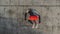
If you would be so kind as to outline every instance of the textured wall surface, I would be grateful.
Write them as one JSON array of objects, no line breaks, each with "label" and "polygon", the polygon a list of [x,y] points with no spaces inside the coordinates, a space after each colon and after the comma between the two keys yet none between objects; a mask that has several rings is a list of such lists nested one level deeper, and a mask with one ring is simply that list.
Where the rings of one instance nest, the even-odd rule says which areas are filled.
[{"label": "textured wall surface", "polygon": [[[44,34],[46,34],[44,33],[49,34],[60,34],[60,0],[0,0],[0,33],[3,34],[41,34],[39,33]],[[40,14],[41,16],[41,20],[42,24],[39,25],[39,29],[31,29],[31,26],[27,26],[23,23],[24,19],[24,12],[29,8],[33,8],[37,10]],[[22,24],[22,25],[21,26],[21,24]],[[29,29],[29,30],[28,31],[28,29]],[[23,32],[23,30],[24,30],[24,31]]]}]

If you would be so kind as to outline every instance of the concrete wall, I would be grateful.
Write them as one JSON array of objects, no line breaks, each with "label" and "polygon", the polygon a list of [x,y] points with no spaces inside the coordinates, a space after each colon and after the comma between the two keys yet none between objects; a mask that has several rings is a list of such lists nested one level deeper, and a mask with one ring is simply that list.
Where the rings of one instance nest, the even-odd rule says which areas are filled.
[{"label": "concrete wall", "polygon": [[[9,18],[9,17],[12,17],[12,18],[17,18],[17,17],[20,18],[21,21],[24,17],[23,17],[23,13],[27,8],[33,8],[36,9],[40,14],[41,15],[41,20],[43,24],[42,25],[43,25],[44,30],[46,31],[48,34],[59,34],[60,33],[60,6],[59,5],[60,5],[60,0],[0,0],[0,16]],[[40,26],[41,28],[42,26]],[[42,4],[42,7],[41,7]],[[48,5],[46,6],[46,5]],[[57,6],[56,6],[57,5]],[[11,13],[10,12],[11,12]],[[41,24],[40,25],[41,25]]]}]

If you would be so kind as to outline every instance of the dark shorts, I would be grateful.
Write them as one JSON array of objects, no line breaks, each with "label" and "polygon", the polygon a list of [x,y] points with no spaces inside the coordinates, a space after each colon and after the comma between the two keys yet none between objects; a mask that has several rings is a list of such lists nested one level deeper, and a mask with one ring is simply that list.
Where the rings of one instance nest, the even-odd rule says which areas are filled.
[{"label": "dark shorts", "polygon": [[38,16],[29,16],[29,20],[35,21],[33,20],[38,20]]}]

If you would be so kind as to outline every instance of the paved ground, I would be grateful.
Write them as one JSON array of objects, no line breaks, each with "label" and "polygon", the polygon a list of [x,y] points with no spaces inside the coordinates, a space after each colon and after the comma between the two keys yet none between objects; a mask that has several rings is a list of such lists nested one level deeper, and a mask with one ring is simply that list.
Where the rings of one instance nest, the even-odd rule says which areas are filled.
[{"label": "paved ground", "polygon": [[[45,34],[41,29],[41,31],[38,29],[32,29],[31,26],[28,26],[21,23],[20,25],[17,21],[18,20],[13,19],[9,18],[11,19],[6,18],[2,17],[4,18],[0,17],[0,34]],[[22,24],[22,25],[21,26],[21,24]]]}]

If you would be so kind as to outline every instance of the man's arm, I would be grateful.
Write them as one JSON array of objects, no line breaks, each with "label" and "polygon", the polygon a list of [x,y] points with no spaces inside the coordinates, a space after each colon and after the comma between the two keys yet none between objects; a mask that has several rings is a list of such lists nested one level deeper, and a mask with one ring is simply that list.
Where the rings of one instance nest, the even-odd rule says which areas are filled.
[{"label": "man's arm", "polygon": [[41,18],[39,14],[39,23],[41,23]]},{"label": "man's arm", "polygon": [[25,13],[25,19],[26,21],[27,14],[29,11],[28,9]]},{"label": "man's arm", "polygon": [[26,12],[25,15],[25,19],[26,21],[27,14]]}]

